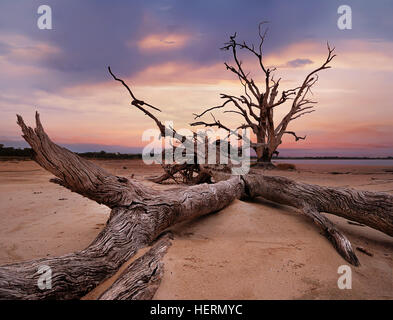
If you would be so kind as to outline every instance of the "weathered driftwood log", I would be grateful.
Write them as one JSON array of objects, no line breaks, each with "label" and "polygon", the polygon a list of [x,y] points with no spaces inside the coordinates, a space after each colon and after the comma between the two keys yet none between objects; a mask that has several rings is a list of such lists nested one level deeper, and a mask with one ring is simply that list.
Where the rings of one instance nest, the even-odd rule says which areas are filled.
[{"label": "weathered driftwood log", "polygon": [[120,275],[112,285],[108,288],[99,296],[98,300],[147,300],[152,299],[160,284],[164,272],[162,259],[171,243],[169,233],[160,238],[157,242],[148,252],[129,265]]},{"label": "weathered driftwood log", "polygon": [[[220,210],[242,195],[245,183],[237,177],[215,184],[205,184],[182,188],[175,191],[155,191],[144,186],[135,180],[112,175],[92,163],[53,143],[43,130],[38,114],[36,114],[37,126],[35,130],[26,126],[22,118],[18,116],[18,122],[22,129],[25,139],[34,149],[34,160],[57,177],[54,181],[71,190],[112,208],[110,217],[105,227],[91,244],[84,250],[63,256],[18,263],[0,267],[0,299],[71,299],[80,298],[102,281],[112,275],[141,248],[147,246],[166,229],[176,223],[195,217]],[[52,268],[52,289],[40,290],[37,283],[40,275],[37,271],[43,264]]]},{"label": "weathered driftwood log", "polygon": [[[125,81],[117,77],[108,66],[108,71],[113,78],[124,86],[128,92],[131,98],[131,105],[143,112],[146,116],[154,121],[162,137],[170,138],[171,147],[161,153],[162,166],[165,173],[158,177],[153,177],[148,180],[157,183],[162,183],[168,180],[174,180],[177,184],[180,177],[182,183],[190,185],[196,184],[207,183],[211,183],[211,175],[207,174],[207,170],[229,170],[232,166],[232,161],[229,155],[228,162],[223,169],[219,162],[221,155],[227,154],[221,150],[219,145],[221,141],[217,140],[212,144],[205,136],[205,154],[200,151],[198,147],[200,137],[194,132],[192,137],[186,136],[178,133],[174,128],[166,126],[154,115],[150,109],[161,112],[161,110],[151,104],[137,98]],[[177,163],[172,155],[178,147],[172,145],[172,139],[193,150],[193,154],[191,155],[194,159],[194,163]],[[210,164],[207,163],[207,151],[213,149],[216,153],[216,163]],[[166,151],[172,150],[170,157],[175,162],[166,163]],[[225,129],[232,134],[236,134],[240,138],[241,136],[227,128]],[[205,163],[201,164],[196,160],[199,159],[205,159]],[[230,145],[226,144],[227,148]]]},{"label": "weathered driftwood log", "polygon": [[323,212],[332,214],[361,223],[390,235],[393,236],[393,196],[387,193],[377,192],[360,191],[346,188],[341,188],[325,187],[296,182],[283,177],[254,175],[251,174],[244,177],[247,192],[251,197],[260,196],[268,200],[298,208],[307,216],[312,219],[315,224],[319,226],[340,254],[350,263],[357,266],[359,262],[354,252],[348,239],[335,226],[328,218],[320,213]]},{"label": "weathered driftwood log", "polygon": [[[203,166],[196,164],[195,165],[184,163],[185,164],[180,164],[162,165],[163,169],[164,169],[165,173],[160,176],[156,177],[151,177],[146,180],[148,180],[159,184],[164,182],[170,179],[174,181],[175,183],[180,183],[190,185],[205,183],[211,183],[211,174],[208,173],[208,171],[204,170]],[[179,182],[179,177],[182,180]],[[196,173],[196,175],[193,174]]]},{"label": "weathered driftwood log", "polygon": [[[388,194],[318,186],[295,182],[287,178],[268,176],[253,173],[240,177],[219,173],[226,178],[214,184],[204,184],[179,188],[175,190],[157,191],[143,185],[134,179],[129,179],[112,175],[94,164],[53,143],[44,131],[37,113],[36,115],[36,129],[28,128],[19,115],[18,122],[22,129],[24,138],[31,146],[34,152],[34,159],[37,163],[57,177],[52,181],[93,200],[106,205],[112,209],[109,219],[105,227],[91,244],[84,250],[62,256],[12,264],[0,267],[0,299],[73,299],[82,297],[104,280],[111,276],[141,248],[149,245],[165,230],[176,223],[199,216],[220,210],[236,199],[248,197],[262,196],[266,199],[298,208],[324,230],[327,236],[346,260],[355,265],[359,263],[349,241],[321,212],[331,213],[369,226],[393,236],[393,196]],[[44,264],[52,269],[52,287],[41,291],[38,285],[39,270]],[[122,291],[114,288],[105,296],[126,297]],[[133,275],[129,267],[117,284],[127,283],[132,286],[127,280],[127,274]],[[220,176],[214,176],[216,181],[220,180]],[[135,294],[127,297],[139,297]]]}]

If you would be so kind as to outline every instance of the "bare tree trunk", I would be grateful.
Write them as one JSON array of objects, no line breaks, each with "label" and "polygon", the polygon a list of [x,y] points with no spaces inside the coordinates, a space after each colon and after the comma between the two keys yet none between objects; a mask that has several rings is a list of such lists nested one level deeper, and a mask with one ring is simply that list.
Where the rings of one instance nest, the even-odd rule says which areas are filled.
[{"label": "bare tree trunk", "polygon": [[[44,131],[37,113],[36,118],[37,126],[34,130],[25,125],[22,118],[18,116],[18,122],[22,129],[25,139],[31,146],[34,152],[34,161],[58,177],[52,181],[93,200],[106,205],[112,209],[109,219],[105,227],[91,244],[85,250],[53,258],[47,258],[12,264],[0,267],[0,299],[74,299],[82,297],[104,280],[111,276],[141,248],[150,245],[160,234],[171,226],[182,221],[221,210],[235,199],[260,196],[272,201],[296,207],[304,214],[309,217],[322,229],[341,255],[349,262],[357,266],[359,262],[348,240],[321,212],[331,213],[370,226],[393,237],[393,196],[384,193],[361,191],[343,188],[324,187],[296,182],[287,178],[267,176],[255,173],[240,177],[221,173],[213,173],[217,183],[183,187],[174,190],[160,191],[150,189],[135,180],[112,175],[94,164],[53,143]],[[159,263],[160,257],[151,257],[152,253],[159,255],[164,253],[160,243],[159,248],[130,266],[101,298],[151,298],[151,293],[160,276],[155,273],[160,270]],[[38,287],[38,269],[44,264],[52,269],[52,287],[44,291]],[[150,260],[157,268],[145,269],[140,267]],[[143,285],[138,286],[138,279],[144,274],[148,276]],[[128,287],[130,292],[126,293]]]},{"label": "bare tree trunk", "polygon": [[[140,249],[147,246],[166,229],[172,225],[185,220],[220,210],[242,195],[245,183],[238,177],[212,185],[205,184],[182,188],[170,191],[157,191],[147,188],[135,180],[112,175],[92,163],[53,143],[44,131],[37,113],[36,118],[37,126],[35,130],[26,126],[20,116],[17,121],[22,128],[25,140],[31,145],[34,151],[34,161],[58,177],[52,180],[71,190],[112,208],[110,217],[105,227],[91,244],[84,250],[63,256],[18,263],[0,267],[0,299],[73,299],[82,297],[101,282],[113,274]],[[43,264],[52,268],[52,289],[41,290],[37,285],[40,274],[36,272]]]},{"label": "bare tree trunk", "polygon": [[98,300],[143,300],[152,299],[160,284],[164,271],[162,259],[170,245],[169,235],[165,235],[145,254],[129,265],[121,274],[114,283],[99,296]]},{"label": "bare tree trunk", "polygon": [[272,162],[273,151],[269,150],[269,148],[267,147],[257,147],[253,150],[255,150],[257,154],[257,163],[253,166],[263,169],[273,169],[276,167],[275,166]]},{"label": "bare tree trunk", "polygon": [[359,265],[359,261],[354,253],[348,240],[321,212],[329,213],[364,224],[387,234],[393,237],[393,196],[387,193],[377,192],[360,191],[346,188],[339,188],[325,187],[296,182],[285,177],[251,175],[244,177],[247,192],[250,197],[261,196],[268,200],[298,208],[304,214],[310,218],[321,228],[337,250],[347,261],[355,265]]}]

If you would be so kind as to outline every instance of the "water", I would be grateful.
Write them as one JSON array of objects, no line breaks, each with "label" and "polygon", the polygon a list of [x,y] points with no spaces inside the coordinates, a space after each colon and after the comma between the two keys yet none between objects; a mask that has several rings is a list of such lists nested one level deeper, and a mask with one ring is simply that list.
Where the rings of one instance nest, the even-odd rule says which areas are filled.
[{"label": "water", "polygon": [[280,163],[306,164],[325,164],[340,165],[357,166],[355,165],[364,166],[376,166],[393,167],[393,159],[274,159],[273,162]]}]

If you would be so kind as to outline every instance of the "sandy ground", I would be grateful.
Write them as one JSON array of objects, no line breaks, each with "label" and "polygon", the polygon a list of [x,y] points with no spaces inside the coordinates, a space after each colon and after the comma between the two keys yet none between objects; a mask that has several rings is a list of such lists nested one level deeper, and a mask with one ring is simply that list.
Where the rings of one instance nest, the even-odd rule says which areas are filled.
[{"label": "sandy ground", "polygon": [[[348,224],[345,219],[328,215],[346,234],[354,247],[365,247],[373,256],[356,251],[362,266],[352,268],[352,290],[340,290],[337,285],[338,267],[347,264],[336,252],[332,246],[307,219],[291,208],[257,199],[251,202],[236,201],[222,211],[173,227],[174,241],[165,258],[165,275],[154,299],[393,299],[393,238],[372,229]],[[0,161],[0,265],[47,256],[55,256],[82,249],[89,244],[103,227],[109,215],[110,210],[48,181],[51,175],[31,161]],[[299,181],[324,185],[352,187],[358,189],[393,193],[393,181],[392,167],[375,167],[359,166],[347,167],[336,165],[297,165],[297,171],[272,171],[267,173],[291,177]],[[138,179],[161,173],[159,166],[145,166],[140,160],[103,160],[96,163],[117,175],[129,176],[133,174]]]}]

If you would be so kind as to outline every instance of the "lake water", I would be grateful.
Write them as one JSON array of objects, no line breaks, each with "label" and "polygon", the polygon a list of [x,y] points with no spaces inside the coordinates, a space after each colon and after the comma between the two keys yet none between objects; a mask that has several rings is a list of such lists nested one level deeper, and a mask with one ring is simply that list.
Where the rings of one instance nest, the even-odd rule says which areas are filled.
[{"label": "lake water", "polygon": [[372,166],[376,166],[393,167],[393,159],[276,159],[272,162],[282,163],[305,164],[323,164],[348,165],[350,166],[355,165]]}]

